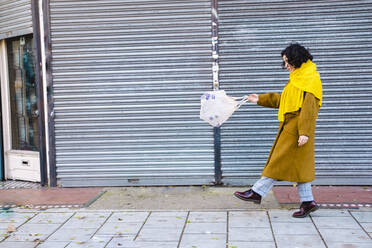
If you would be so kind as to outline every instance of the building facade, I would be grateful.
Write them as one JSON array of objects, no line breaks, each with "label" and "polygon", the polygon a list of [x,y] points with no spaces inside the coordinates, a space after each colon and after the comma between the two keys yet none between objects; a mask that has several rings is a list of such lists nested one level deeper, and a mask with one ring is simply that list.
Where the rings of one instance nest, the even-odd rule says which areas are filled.
[{"label": "building facade", "polygon": [[249,185],[259,178],[279,125],[276,111],[248,104],[242,107],[221,128],[212,128],[199,119],[200,97],[204,92],[216,88],[225,89],[229,95],[240,96],[251,93],[280,92],[288,79],[288,74],[281,69],[281,50],[294,41],[309,47],[322,78],[324,99],[318,118],[316,144],[316,184],[331,185],[372,185],[372,97],[372,1],[299,1],[267,0],[261,1],[187,0],[140,0],[74,1],[70,0],[26,1],[9,0],[0,5],[1,77],[3,154],[1,158],[3,179],[31,180],[54,186],[70,187],[87,186],[180,185],[222,184],[227,185]]}]

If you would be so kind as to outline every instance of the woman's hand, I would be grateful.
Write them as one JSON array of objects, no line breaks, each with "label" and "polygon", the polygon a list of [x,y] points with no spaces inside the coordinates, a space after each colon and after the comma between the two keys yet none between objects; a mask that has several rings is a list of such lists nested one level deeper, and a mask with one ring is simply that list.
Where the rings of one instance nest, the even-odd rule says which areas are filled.
[{"label": "woman's hand", "polygon": [[252,103],[257,103],[259,98],[258,99],[258,95],[256,94],[250,94],[248,97],[248,101],[250,101]]},{"label": "woman's hand", "polygon": [[302,135],[300,136],[299,137],[298,142],[298,146],[300,147],[306,144],[307,143],[309,138],[307,137],[309,136]]}]

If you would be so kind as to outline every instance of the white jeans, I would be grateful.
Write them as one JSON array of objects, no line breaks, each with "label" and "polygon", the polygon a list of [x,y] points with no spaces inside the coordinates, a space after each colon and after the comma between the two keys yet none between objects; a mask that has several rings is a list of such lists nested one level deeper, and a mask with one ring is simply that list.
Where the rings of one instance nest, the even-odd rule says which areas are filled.
[{"label": "white jeans", "polygon": [[[263,176],[253,185],[252,190],[264,197],[266,196],[273,186],[276,180],[271,178],[265,177]],[[307,183],[297,183],[298,192],[301,202],[308,201],[312,201],[314,200],[311,187],[311,183],[309,182]]]}]

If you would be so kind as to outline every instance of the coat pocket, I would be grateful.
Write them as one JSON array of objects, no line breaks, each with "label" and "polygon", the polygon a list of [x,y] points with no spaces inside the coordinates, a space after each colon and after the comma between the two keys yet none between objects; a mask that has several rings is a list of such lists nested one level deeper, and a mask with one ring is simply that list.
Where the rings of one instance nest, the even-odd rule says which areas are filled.
[{"label": "coat pocket", "polygon": [[297,137],[298,135],[298,116],[296,116],[292,117],[286,118],[285,122],[283,126],[283,131],[287,133]]}]

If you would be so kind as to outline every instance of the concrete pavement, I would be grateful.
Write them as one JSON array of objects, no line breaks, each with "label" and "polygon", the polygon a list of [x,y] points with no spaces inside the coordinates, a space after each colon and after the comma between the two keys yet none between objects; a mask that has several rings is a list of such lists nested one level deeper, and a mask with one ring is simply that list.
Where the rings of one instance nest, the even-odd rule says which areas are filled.
[{"label": "concrete pavement", "polygon": [[46,248],[104,247],[149,248],[244,248],[248,247],[261,248],[321,247],[334,248],[372,248],[372,209],[364,208],[356,210],[334,209],[321,209],[304,219],[296,219],[291,217],[293,210],[279,209],[257,210],[229,210],[207,211],[190,210],[139,211],[72,209],[50,209],[46,210],[20,209],[19,208],[0,211],[0,248],[27,248],[31,247]]}]

